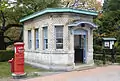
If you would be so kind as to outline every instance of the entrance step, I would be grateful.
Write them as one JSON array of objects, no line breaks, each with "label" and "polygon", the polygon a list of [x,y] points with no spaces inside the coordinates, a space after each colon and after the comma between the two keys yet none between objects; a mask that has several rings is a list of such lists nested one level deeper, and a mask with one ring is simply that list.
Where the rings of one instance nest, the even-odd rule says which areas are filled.
[{"label": "entrance step", "polygon": [[77,63],[77,67],[76,65],[74,69],[76,71],[86,70],[91,69],[93,69],[97,67],[93,64],[88,64],[90,65],[86,64],[82,64],[78,65]]}]

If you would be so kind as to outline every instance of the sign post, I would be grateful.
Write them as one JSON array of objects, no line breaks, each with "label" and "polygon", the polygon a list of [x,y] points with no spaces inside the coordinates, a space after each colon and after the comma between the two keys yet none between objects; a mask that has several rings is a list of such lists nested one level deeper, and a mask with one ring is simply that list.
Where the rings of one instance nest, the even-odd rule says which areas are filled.
[{"label": "sign post", "polygon": [[113,64],[115,61],[115,50],[114,46],[116,39],[114,38],[103,38],[103,64],[106,64],[106,55],[107,51],[110,51],[111,53],[111,60]]}]

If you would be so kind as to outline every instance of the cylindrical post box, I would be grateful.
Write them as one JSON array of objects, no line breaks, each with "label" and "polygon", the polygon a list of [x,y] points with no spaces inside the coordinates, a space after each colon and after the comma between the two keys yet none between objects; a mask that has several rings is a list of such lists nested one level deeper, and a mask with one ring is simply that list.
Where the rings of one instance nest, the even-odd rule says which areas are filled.
[{"label": "cylindrical post box", "polygon": [[24,43],[22,42],[16,42],[18,43],[14,43],[15,49],[14,62],[14,74],[17,75],[21,75],[25,74],[24,71]]}]

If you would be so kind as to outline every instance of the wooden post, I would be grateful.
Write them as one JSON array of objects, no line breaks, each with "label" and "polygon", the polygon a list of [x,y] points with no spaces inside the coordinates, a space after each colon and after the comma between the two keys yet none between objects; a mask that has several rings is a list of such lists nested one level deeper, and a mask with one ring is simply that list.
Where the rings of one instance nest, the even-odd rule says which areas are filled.
[{"label": "wooden post", "polygon": [[113,45],[113,49],[111,51],[111,57],[112,63],[115,63],[116,62],[115,55],[115,47]]},{"label": "wooden post", "polygon": [[106,52],[104,48],[103,50],[103,63],[105,66],[106,62],[106,53],[105,55]]}]

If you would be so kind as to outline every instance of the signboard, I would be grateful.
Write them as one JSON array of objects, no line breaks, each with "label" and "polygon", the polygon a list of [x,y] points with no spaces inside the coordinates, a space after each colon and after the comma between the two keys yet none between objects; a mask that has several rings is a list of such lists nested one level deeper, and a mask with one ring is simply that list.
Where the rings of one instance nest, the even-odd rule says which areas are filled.
[{"label": "signboard", "polygon": [[104,41],[104,46],[107,47],[109,47],[110,46],[108,41],[106,41],[105,43]]},{"label": "signboard", "polygon": [[110,41],[110,49],[113,49],[114,41]]}]

